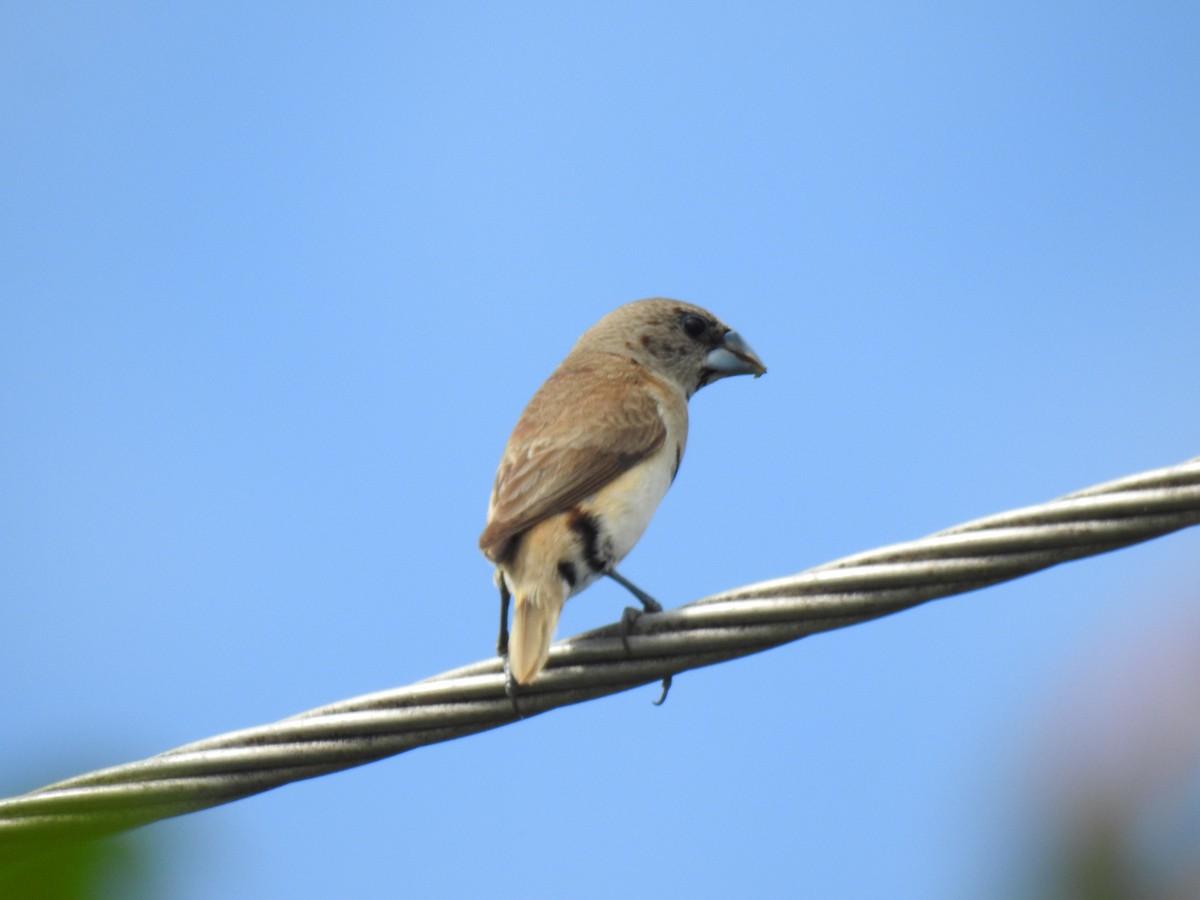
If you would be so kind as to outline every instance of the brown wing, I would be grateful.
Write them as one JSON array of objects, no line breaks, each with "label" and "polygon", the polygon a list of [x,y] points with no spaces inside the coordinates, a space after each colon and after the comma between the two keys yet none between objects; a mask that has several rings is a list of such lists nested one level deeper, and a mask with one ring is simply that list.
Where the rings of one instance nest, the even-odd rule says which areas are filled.
[{"label": "brown wing", "polygon": [[542,520],[570,508],[661,447],[667,434],[649,377],[639,368],[612,365],[608,365],[557,370],[532,398],[515,427],[502,458],[493,489],[486,528],[479,539],[480,548],[493,562],[503,558],[513,537]]}]

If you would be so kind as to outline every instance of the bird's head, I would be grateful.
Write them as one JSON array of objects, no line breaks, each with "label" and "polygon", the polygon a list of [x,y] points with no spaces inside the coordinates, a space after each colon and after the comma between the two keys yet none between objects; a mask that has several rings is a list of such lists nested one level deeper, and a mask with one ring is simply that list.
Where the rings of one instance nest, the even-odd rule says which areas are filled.
[{"label": "bird's head", "polygon": [[676,383],[689,398],[696,390],[718,379],[733,375],[752,374],[757,378],[766,372],[766,367],[740,335],[707,310],[687,302],[665,298],[653,298],[629,303],[608,314],[582,336],[576,347],[616,353],[628,356],[655,373]]}]

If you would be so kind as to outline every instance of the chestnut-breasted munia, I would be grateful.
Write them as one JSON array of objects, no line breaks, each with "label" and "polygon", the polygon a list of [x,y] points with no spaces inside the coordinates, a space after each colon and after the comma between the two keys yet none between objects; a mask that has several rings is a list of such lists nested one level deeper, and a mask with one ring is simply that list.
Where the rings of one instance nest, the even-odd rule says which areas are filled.
[{"label": "chestnut-breasted munia", "polygon": [[[507,654],[510,677],[528,685],[544,667],[563,603],[606,574],[628,587],[649,611],[659,609],[657,603],[623,579],[614,569],[635,545],[675,477],[686,447],[689,397],[703,386],[729,375],[766,373],[765,366],[741,337],[705,309],[679,300],[653,298],[622,305],[588,329],[528,403],[507,442],[495,480],[480,548],[494,565],[501,594],[500,654]],[[514,602],[511,635],[506,628],[510,595]]]}]

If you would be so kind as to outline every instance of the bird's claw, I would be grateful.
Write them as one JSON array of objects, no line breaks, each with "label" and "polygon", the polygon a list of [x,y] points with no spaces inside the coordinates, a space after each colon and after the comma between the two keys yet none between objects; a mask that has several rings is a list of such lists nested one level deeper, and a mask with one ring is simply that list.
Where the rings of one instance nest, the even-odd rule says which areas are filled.
[{"label": "bird's claw", "polygon": [[625,607],[622,613],[620,622],[621,626],[621,640],[627,656],[633,656],[629,640],[635,622],[643,615],[643,611],[630,607]]},{"label": "bird's claw", "polygon": [[668,674],[662,681],[662,691],[659,698],[655,701],[653,701],[653,705],[658,706],[662,706],[665,702],[673,682],[673,675]]}]

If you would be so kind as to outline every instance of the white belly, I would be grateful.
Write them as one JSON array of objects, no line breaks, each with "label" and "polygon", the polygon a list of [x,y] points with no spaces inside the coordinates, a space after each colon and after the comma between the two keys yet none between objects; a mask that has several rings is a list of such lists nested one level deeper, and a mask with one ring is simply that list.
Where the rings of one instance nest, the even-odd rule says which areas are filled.
[{"label": "white belly", "polygon": [[671,483],[675,460],[675,448],[672,442],[668,442],[656,454],[621,475],[598,492],[583,505],[598,516],[610,545],[615,566],[629,553],[640,538]]}]

